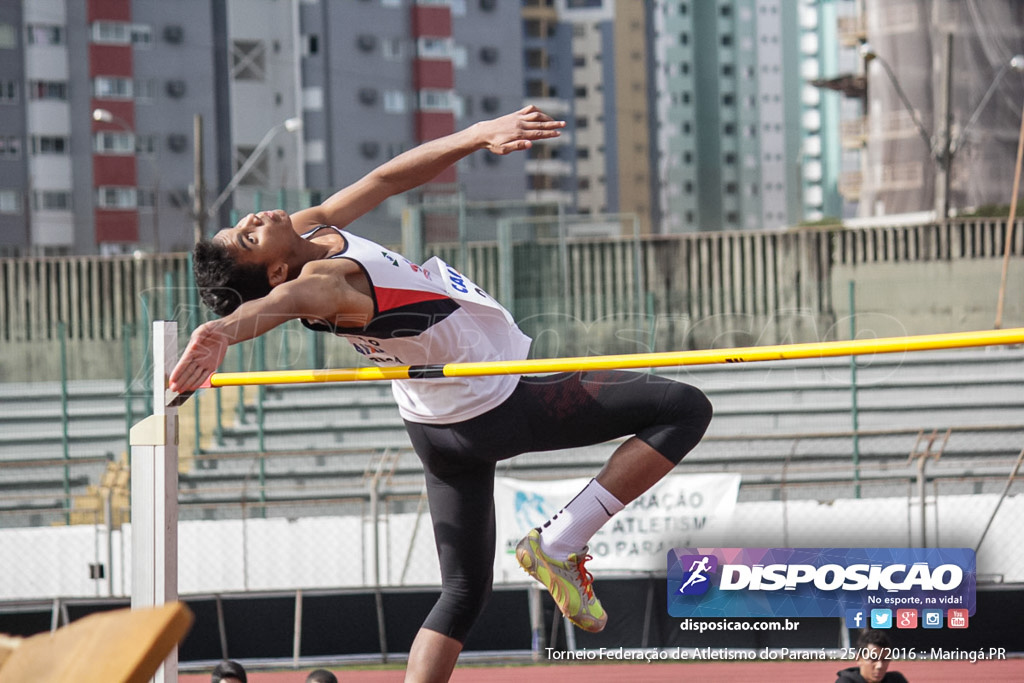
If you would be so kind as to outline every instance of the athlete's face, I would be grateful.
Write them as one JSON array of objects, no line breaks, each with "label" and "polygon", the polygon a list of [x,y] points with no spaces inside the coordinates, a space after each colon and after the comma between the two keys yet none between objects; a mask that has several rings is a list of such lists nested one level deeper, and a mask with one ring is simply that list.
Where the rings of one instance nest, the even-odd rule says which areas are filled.
[{"label": "athlete's face", "polygon": [[250,214],[240,220],[234,227],[221,230],[213,237],[213,241],[226,247],[240,263],[270,263],[277,259],[287,258],[296,235],[293,230],[290,217],[285,211],[279,209]]},{"label": "athlete's face", "polygon": [[889,665],[889,661],[882,649],[875,645],[869,645],[863,650],[859,663],[859,671],[862,677],[869,683],[879,683],[885,676]]}]

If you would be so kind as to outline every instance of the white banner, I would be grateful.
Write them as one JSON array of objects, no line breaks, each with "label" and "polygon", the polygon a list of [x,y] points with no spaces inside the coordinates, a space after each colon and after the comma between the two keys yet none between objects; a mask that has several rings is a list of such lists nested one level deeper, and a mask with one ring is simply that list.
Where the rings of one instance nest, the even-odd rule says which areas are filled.
[{"label": "white banner", "polygon": [[[604,571],[666,571],[668,550],[675,547],[695,547],[709,544],[704,540],[721,533],[734,513],[741,476],[737,474],[675,474],[667,476],[610,520],[590,541],[589,552],[594,557],[587,567]],[[496,578],[500,581],[515,581],[527,578],[514,559],[515,546],[532,528],[540,526],[572,499],[590,480],[585,478],[553,481],[534,481],[497,477],[495,485],[497,545]]]}]

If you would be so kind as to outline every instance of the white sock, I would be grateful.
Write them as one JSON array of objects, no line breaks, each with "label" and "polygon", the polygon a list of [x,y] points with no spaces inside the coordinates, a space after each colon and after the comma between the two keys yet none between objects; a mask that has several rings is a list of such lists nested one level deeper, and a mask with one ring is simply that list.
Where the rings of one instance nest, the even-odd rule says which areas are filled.
[{"label": "white sock", "polygon": [[592,479],[585,488],[562,509],[541,527],[540,541],[541,549],[552,558],[560,560],[566,559],[570,553],[577,552],[587,545],[589,540],[612,516],[624,508],[624,504],[598,483],[596,479]]}]

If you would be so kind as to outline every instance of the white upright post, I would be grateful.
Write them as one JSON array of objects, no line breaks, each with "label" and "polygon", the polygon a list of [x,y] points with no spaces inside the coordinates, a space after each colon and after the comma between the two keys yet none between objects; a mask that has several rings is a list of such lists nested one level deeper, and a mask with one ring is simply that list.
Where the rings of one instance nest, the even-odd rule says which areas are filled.
[{"label": "white upright post", "polygon": [[[132,427],[130,434],[131,455],[132,583],[132,609],[160,606],[177,600],[177,521],[178,408],[167,404],[166,394],[168,379],[177,359],[177,323],[170,321],[154,321],[153,326],[153,414]],[[175,647],[152,679],[158,683],[175,683],[177,679],[177,651]]]}]

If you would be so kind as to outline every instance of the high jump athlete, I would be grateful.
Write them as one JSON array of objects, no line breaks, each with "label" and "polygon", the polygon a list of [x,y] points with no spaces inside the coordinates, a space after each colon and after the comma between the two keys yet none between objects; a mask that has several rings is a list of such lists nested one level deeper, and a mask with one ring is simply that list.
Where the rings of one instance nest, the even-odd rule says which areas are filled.
[{"label": "high jump athlete", "polygon": [[[496,462],[518,454],[590,445],[629,435],[597,475],[569,504],[518,544],[517,559],[526,572],[546,586],[562,612],[581,629],[600,632],[607,620],[586,568],[588,540],[609,518],[667,474],[701,440],[713,413],[709,402],[697,388],[646,373],[595,371],[531,377],[500,376],[395,380],[392,389],[413,446],[424,466],[428,498],[442,577],[442,594],[411,644],[406,681],[448,681],[470,629],[490,597],[495,547],[493,484]],[[194,332],[169,381],[172,391],[195,391],[223,361],[229,345],[257,337],[288,320],[299,319],[305,326],[344,337],[370,361],[383,365],[416,365],[525,359],[531,344],[506,310],[463,275],[436,259],[420,265],[343,228],[389,197],[421,185],[473,151],[484,150],[501,155],[529,149],[534,142],[557,137],[564,125],[532,106],[421,145],[396,157],[316,206],[290,214],[280,210],[250,214],[195,247],[195,277],[205,304],[221,317],[202,324]]]}]

